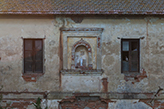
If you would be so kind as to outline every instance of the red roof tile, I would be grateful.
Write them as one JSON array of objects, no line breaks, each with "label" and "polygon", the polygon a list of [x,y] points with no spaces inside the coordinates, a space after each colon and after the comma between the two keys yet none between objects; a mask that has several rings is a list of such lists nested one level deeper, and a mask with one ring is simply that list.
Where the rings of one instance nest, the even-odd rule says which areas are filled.
[{"label": "red roof tile", "polygon": [[0,14],[164,14],[164,0],[0,0]]}]

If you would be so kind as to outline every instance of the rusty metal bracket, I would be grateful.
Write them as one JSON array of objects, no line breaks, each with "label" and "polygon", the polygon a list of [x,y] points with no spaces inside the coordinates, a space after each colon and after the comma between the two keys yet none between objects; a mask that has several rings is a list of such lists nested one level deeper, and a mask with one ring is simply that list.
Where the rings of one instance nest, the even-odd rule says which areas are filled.
[{"label": "rusty metal bracket", "polygon": [[163,89],[164,88],[162,88],[159,86],[158,85],[159,88],[153,97],[150,102],[151,105],[152,103],[155,99],[156,98],[158,97],[160,93]]}]

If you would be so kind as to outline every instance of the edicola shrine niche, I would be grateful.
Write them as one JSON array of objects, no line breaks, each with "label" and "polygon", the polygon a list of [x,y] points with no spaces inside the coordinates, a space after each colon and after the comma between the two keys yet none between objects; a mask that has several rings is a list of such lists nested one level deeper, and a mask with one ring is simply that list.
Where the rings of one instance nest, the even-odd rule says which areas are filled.
[{"label": "edicola shrine niche", "polygon": [[100,73],[102,73],[101,64],[101,35],[103,31],[103,28],[61,28],[62,33],[63,45],[63,67],[62,74],[75,74],[82,73],[87,74],[95,73],[95,74],[99,72]]},{"label": "edicola shrine niche", "polygon": [[90,44],[83,40],[83,38],[81,38],[81,40],[76,42],[73,46],[72,49],[72,56],[71,69],[86,70],[90,69],[89,70],[93,69],[92,66],[93,68],[92,63],[92,49],[90,45]]}]

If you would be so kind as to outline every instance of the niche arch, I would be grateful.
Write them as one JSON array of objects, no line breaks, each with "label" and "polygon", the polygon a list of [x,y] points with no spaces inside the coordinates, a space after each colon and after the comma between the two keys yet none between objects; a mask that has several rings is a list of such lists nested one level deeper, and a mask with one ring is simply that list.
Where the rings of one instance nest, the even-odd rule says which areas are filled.
[{"label": "niche arch", "polygon": [[92,62],[92,49],[89,43],[85,41],[81,38],[81,40],[76,42],[72,47],[72,54],[71,58],[72,56],[71,62],[72,60],[71,65],[71,69],[77,69],[81,70],[85,69],[83,70],[89,69],[90,71],[93,67]]}]

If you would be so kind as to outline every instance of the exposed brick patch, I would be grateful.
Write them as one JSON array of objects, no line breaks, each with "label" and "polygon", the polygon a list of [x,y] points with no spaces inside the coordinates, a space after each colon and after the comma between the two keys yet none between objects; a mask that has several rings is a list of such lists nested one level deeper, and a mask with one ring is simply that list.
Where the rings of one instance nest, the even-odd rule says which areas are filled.
[{"label": "exposed brick patch", "polygon": [[28,109],[26,108],[30,105],[33,105],[31,104],[37,101],[33,99],[29,100],[4,100],[1,102],[5,103],[5,107],[4,105],[3,108],[7,107],[7,109],[11,109],[9,108],[13,109],[11,108],[22,109]]},{"label": "exposed brick patch", "polygon": [[63,100],[59,102],[61,107],[63,108],[61,109],[68,109],[66,108],[75,109],[83,109],[89,107],[87,108],[96,109],[101,109],[99,108],[103,109],[107,109],[108,105],[108,104],[105,100],[100,98],[101,97],[97,97],[83,96],[75,96],[70,98],[64,99]]},{"label": "exposed brick patch", "polygon": [[91,64],[89,64],[88,67],[89,70],[92,70],[93,69],[93,65]]},{"label": "exposed brick patch", "polygon": [[[107,109],[107,106],[109,102],[118,102],[116,101],[112,101],[109,99],[120,99],[124,100],[123,95],[129,95],[135,97],[132,99],[141,99],[139,102],[143,102],[148,105],[152,107],[154,109],[164,109],[164,101],[160,100],[164,98],[159,98],[157,97],[151,104],[150,102],[154,94],[154,93],[118,93],[111,92],[101,93],[103,92],[91,93],[71,93],[70,91],[70,95],[68,92],[63,93],[61,92],[56,92],[55,94],[56,98],[54,97],[48,99],[62,99],[59,103],[64,106],[69,106],[73,109],[79,108],[80,109],[85,109],[82,107],[86,106],[91,108],[92,109],[100,109],[98,108],[102,107],[102,109]],[[46,99],[48,94],[47,92],[0,92],[0,94],[6,95],[9,94],[17,94],[18,96],[14,98],[12,99],[6,98],[8,99],[3,99],[3,104],[5,104],[4,108],[6,106],[10,107],[9,108],[9,109],[12,107],[20,109],[25,109],[28,107],[26,106],[32,105],[33,102],[37,102],[35,100],[38,94],[40,94],[44,96],[44,99]],[[18,94],[22,94],[25,93],[30,94],[31,97],[33,93],[36,96],[33,98],[25,98],[17,99],[19,98],[16,98],[21,96]],[[107,78],[103,78],[104,82],[107,81]],[[53,95],[52,93],[48,93],[51,95],[48,97],[52,97]],[[144,98],[144,95],[148,96]],[[142,96],[142,100],[140,97]],[[128,100],[132,100],[131,98]],[[64,107],[61,109],[65,108],[67,107]],[[139,95],[138,97],[136,96]],[[143,96],[141,95],[143,94]],[[96,104],[93,104],[94,103]],[[81,105],[82,104],[84,105]]]},{"label": "exposed brick patch", "polygon": [[75,98],[76,100],[75,96],[71,96],[73,97],[66,97],[66,99],[61,99],[63,100],[59,101],[61,103],[69,101],[70,102],[75,102]]},{"label": "exposed brick patch", "polygon": [[138,74],[135,78],[136,81],[139,82],[143,79],[146,78],[147,78],[146,72],[143,68],[142,70],[142,74],[141,72],[139,76]]},{"label": "exposed brick patch", "polygon": [[101,41],[101,39],[99,36],[97,39],[97,45],[99,49],[101,45],[100,39]]},{"label": "exposed brick patch", "polygon": [[103,88],[103,92],[108,92],[108,82],[107,78],[103,78],[102,81]]},{"label": "exposed brick patch", "polygon": [[147,78],[147,75],[145,70],[143,68],[141,73],[134,74],[136,73],[129,74],[125,74],[124,78],[126,81],[130,81],[131,80],[133,85],[134,84],[136,83],[134,82],[139,82],[145,78]]},{"label": "exposed brick patch", "polygon": [[159,100],[154,100],[153,103],[150,103],[151,100],[140,100],[140,102],[143,102],[148,105],[154,109],[164,109],[164,102],[163,102]]},{"label": "exposed brick patch", "polygon": [[84,18],[82,16],[78,17],[74,17],[76,16],[70,18],[76,23],[81,23],[82,22]]},{"label": "exposed brick patch", "polygon": [[100,41],[100,37],[98,37],[98,41]]},{"label": "exposed brick patch", "polygon": [[23,76],[22,76],[25,81],[30,82],[36,82],[37,81],[37,77],[38,78],[44,74],[45,73],[26,73],[28,74],[24,73]]},{"label": "exposed brick patch", "polygon": [[42,98],[47,99],[47,97],[48,93],[46,92],[28,92],[28,90],[24,91],[26,92],[6,92],[0,91],[0,95],[2,95],[3,96],[2,101],[0,104],[0,106],[2,102],[3,106],[2,104],[3,108],[7,107],[7,109],[13,109],[11,108],[18,109],[28,109],[26,108],[30,105],[32,105],[32,103],[35,103],[37,98],[39,97]]},{"label": "exposed brick patch", "polygon": [[98,48],[100,48],[100,41],[98,44]]},{"label": "exposed brick patch", "polygon": [[75,53],[76,48],[81,45],[85,46],[87,48],[88,52],[92,52],[92,50],[90,44],[82,39],[81,40],[75,43],[72,48],[72,52]]}]

